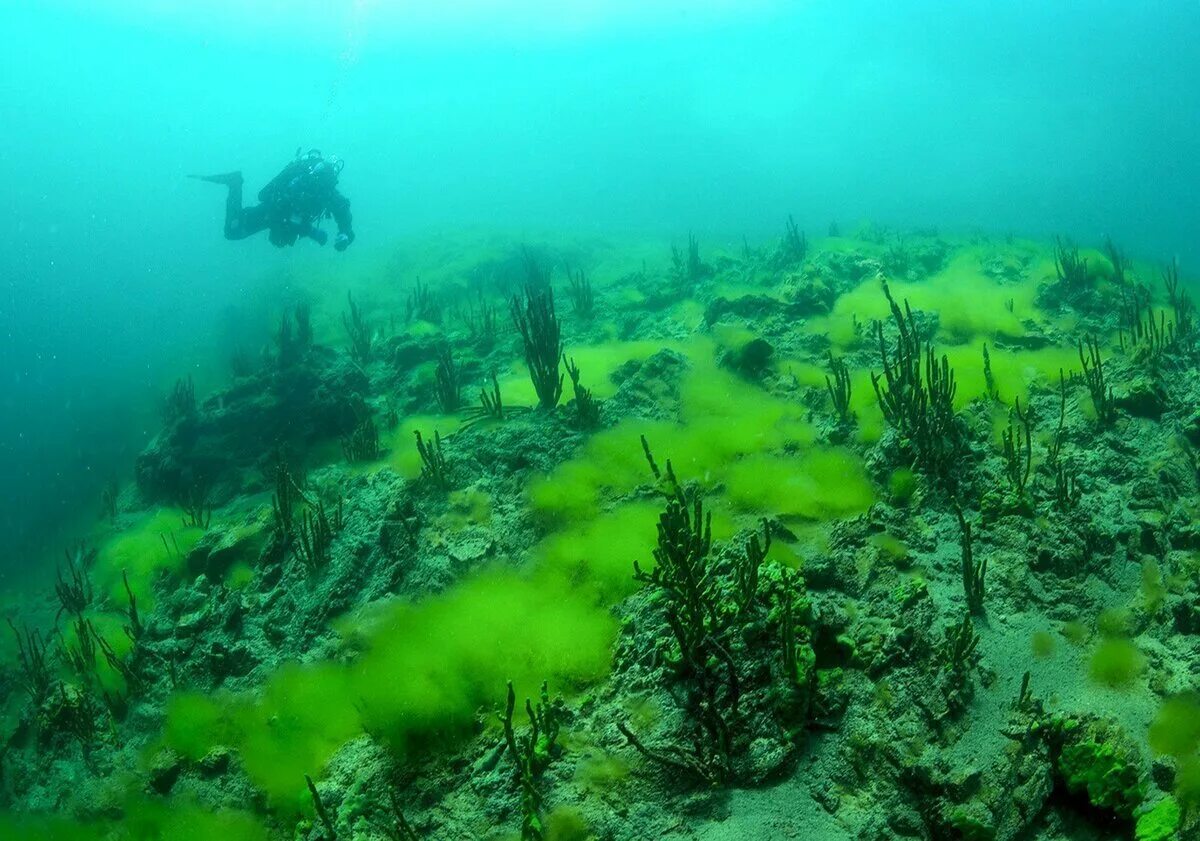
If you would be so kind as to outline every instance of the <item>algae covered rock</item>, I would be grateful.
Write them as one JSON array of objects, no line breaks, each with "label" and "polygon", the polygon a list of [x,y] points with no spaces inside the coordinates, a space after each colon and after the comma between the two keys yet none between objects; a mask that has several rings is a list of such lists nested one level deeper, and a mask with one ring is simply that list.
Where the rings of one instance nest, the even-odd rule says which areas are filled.
[{"label": "algae covered rock", "polygon": [[680,400],[682,383],[689,366],[688,360],[681,354],[672,350],[664,349],[657,352],[642,362],[631,362],[615,371],[613,378],[618,387],[615,395],[606,402],[606,406],[614,415],[655,416],[672,417]]},{"label": "algae covered rock", "polygon": [[761,377],[767,369],[774,352],[774,347],[766,340],[760,337],[752,337],[746,341],[726,351],[722,358],[722,363],[744,376],[754,379]]},{"label": "algae covered rock", "polygon": [[212,581],[218,581],[236,564],[253,565],[269,542],[271,533],[264,523],[252,518],[246,523],[226,529],[214,529],[206,533],[186,558],[187,570],[193,576],[203,573]]},{"label": "algae covered rock", "polygon": [[1116,405],[1133,416],[1152,419],[1159,419],[1166,409],[1167,395],[1161,384],[1148,374],[1140,373],[1129,380],[1115,397]]},{"label": "algae covered rock", "polygon": [[1070,792],[1085,795],[1094,807],[1112,812],[1123,818],[1131,817],[1144,798],[1139,751],[1126,734],[1116,725],[1101,719],[1066,718],[1055,722],[1054,731],[1060,745],[1055,761],[1055,771]]},{"label": "algae covered rock", "polygon": [[1181,810],[1174,798],[1167,796],[1138,816],[1135,826],[1135,841],[1170,841],[1179,837],[1181,818]]},{"label": "algae covered rock", "polygon": [[198,484],[217,485],[232,479],[235,469],[251,467],[280,446],[293,445],[300,449],[314,443],[347,434],[357,425],[368,383],[365,373],[348,358],[327,348],[313,347],[299,360],[290,365],[268,368],[212,396],[194,411],[173,421],[137,458],[135,472],[138,488],[148,499],[185,500]]}]

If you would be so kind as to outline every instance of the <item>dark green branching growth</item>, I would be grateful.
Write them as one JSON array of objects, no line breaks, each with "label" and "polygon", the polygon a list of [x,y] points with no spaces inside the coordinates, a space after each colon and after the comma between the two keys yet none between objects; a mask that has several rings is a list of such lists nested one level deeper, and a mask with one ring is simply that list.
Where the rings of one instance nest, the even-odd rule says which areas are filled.
[{"label": "dark green branching growth", "polygon": [[564,354],[563,361],[572,384],[574,394],[575,424],[580,430],[590,430],[596,428],[600,421],[600,408],[599,403],[593,396],[591,390],[581,385],[580,376],[580,371],[573,358],[568,360]]},{"label": "dark green branching growth", "polygon": [[334,825],[324,806],[322,799],[313,781],[309,775],[305,774],[304,777],[313,803],[314,809],[324,829],[325,835],[324,841],[336,841],[337,835]]},{"label": "dark green branching growth", "polygon": [[672,275],[676,280],[684,282],[693,282],[704,278],[712,274],[712,268],[704,263],[700,258],[698,241],[693,234],[689,232],[688,243],[688,248],[686,256],[676,245],[672,244]]},{"label": "dark green branching growth", "polygon": [[[656,567],[647,574],[635,560],[634,579],[655,590],[664,602],[667,622],[676,644],[673,656],[679,677],[690,685],[687,714],[697,729],[693,754],[679,753],[675,759],[706,780],[717,781],[729,778],[730,736],[727,711],[737,714],[740,691],[738,675],[723,641],[725,619],[719,609],[720,596],[712,562],[711,512],[707,512],[698,492],[689,503],[668,459],[664,476],[667,505],[658,522],[658,543],[653,553]],[[651,456],[647,457],[653,471],[657,466]]]},{"label": "dark green branching growth", "polygon": [[522,819],[522,841],[541,841],[544,837],[544,827],[540,817],[543,801],[537,782],[552,760],[562,752],[557,740],[561,725],[563,706],[560,699],[550,700],[547,684],[543,682],[538,703],[535,707],[528,698],[524,703],[530,725],[529,731],[518,738],[513,725],[516,697],[512,682],[508,681],[505,713],[499,717],[503,726],[507,752],[512,760],[521,791]]},{"label": "dark green branching growth", "polygon": [[1078,248],[1069,240],[1060,239],[1056,239],[1056,245],[1054,251],[1054,258],[1057,280],[1067,288],[1073,290],[1083,289],[1088,283],[1089,275],[1086,258],[1080,258]]},{"label": "dark green branching growth", "polygon": [[634,732],[630,730],[626,722],[618,722],[617,727],[628,743],[644,757],[661,766],[681,773],[688,778],[698,776],[713,783],[718,781],[707,775],[704,766],[698,764],[698,760],[673,746],[670,750],[657,749],[648,746],[640,740]]},{"label": "dark green branching growth", "polygon": [[[123,678],[128,695],[133,693],[141,686],[141,679],[132,662],[132,658],[123,658],[118,655],[110,642],[91,625],[90,630],[94,638],[96,646],[113,673],[118,674]],[[105,698],[106,705],[112,710],[116,711],[122,707],[125,700],[121,698],[109,696],[106,691],[101,690]]]},{"label": "dark green branching growth", "polygon": [[550,289],[551,279],[551,267],[539,257],[535,251],[527,245],[522,245],[520,253],[522,266],[525,276],[525,287],[539,293]]},{"label": "dark green branching growth", "polygon": [[[294,364],[299,358],[299,344],[296,339],[290,315],[285,311],[281,317],[280,324],[275,336],[275,340],[277,352],[276,360],[279,368],[287,368]],[[244,363],[234,363],[235,375],[244,376],[250,374],[250,366],[248,362]],[[237,373],[239,369],[243,371],[242,375]]]},{"label": "dark green branching growth", "polygon": [[484,348],[490,347],[496,338],[498,325],[497,307],[489,303],[480,295],[478,301],[478,306],[470,303],[464,317],[471,339]]},{"label": "dark green branching growth", "polygon": [[311,308],[307,302],[301,302],[296,305],[294,309],[294,315],[296,323],[296,336],[298,344],[301,348],[306,349],[312,345],[313,339],[313,331],[311,321]]},{"label": "dark green branching growth", "polygon": [[436,369],[435,373],[436,389],[438,403],[443,412],[449,414],[458,410],[461,405],[461,386],[457,368],[454,362],[451,350],[448,344],[439,349]]},{"label": "dark green branching growth", "polygon": [[984,614],[984,601],[985,579],[987,568],[987,557],[977,563],[974,561],[971,524],[966,520],[961,508],[956,503],[955,510],[960,529],[961,561],[963,589],[970,615],[979,616]]},{"label": "dark green branching growth", "polygon": [[667,505],[658,522],[658,543],[653,553],[656,567],[647,574],[635,560],[635,579],[644,584],[651,585],[661,590],[670,603],[668,620],[680,653],[680,667],[685,670],[701,667],[706,658],[702,657],[713,636],[716,610],[715,580],[709,557],[712,548],[711,525],[711,512],[705,511],[702,498],[697,492],[690,505],[668,459],[665,474]]},{"label": "dark green branching growth", "polygon": [[352,294],[348,291],[347,296],[349,311],[342,316],[343,324],[350,342],[350,353],[355,362],[361,365],[367,364],[372,356],[374,335],[372,329],[365,320],[357,304],[353,301]]},{"label": "dark green branching growth", "polygon": [[344,456],[348,462],[362,462],[376,460],[380,454],[380,446],[378,429],[372,416],[368,413],[356,426],[350,435],[343,437],[341,443]]},{"label": "dark green branching growth", "polygon": [[495,371],[491,372],[492,389],[480,389],[480,405],[471,408],[466,411],[467,419],[462,428],[466,429],[484,420],[494,420],[501,421],[515,413],[529,411],[527,407],[509,407],[504,405]]},{"label": "dark green branching growth", "polygon": [[897,232],[888,247],[883,260],[884,265],[889,273],[903,275],[908,271],[912,262],[912,254],[903,235]]},{"label": "dark green branching growth", "polygon": [[640,441],[644,456],[647,461],[652,473],[656,480],[661,480],[662,475],[651,450],[647,439],[644,434],[640,436]]},{"label": "dark green branching growth", "polygon": [[[294,328],[292,318],[286,310],[281,317],[280,325],[276,334],[277,361],[279,368],[288,368],[302,358],[313,342],[310,307],[305,302],[294,307]],[[248,359],[247,361],[243,376],[250,373]]]},{"label": "dark green branching growth", "polygon": [[92,590],[87,574],[87,569],[93,562],[97,554],[95,549],[87,549],[81,544],[73,551],[65,551],[67,577],[63,576],[63,569],[60,565],[56,570],[55,592],[60,605],[55,622],[64,612],[72,616],[81,615],[91,603],[93,598]]},{"label": "dark green branching growth", "polygon": [[[764,723],[771,722],[783,739],[793,739],[802,729],[816,689],[815,659],[807,623],[812,614],[800,576],[765,560],[771,544],[771,530],[764,520],[762,534],[749,537],[743,553],[725,552],[719,558],[713,550],[710,516],[699,493],[684,492],[669,460],[661,471],[643,435],[642,450],[666,502],[658,521],[654,569],[648,572],[635,562],[633,575],[669,633],[653,630],[654,645],[664,647],[655,659],[670,694],[680,706],[682,726],[677,737],[657,746],[647,745],[624,723],[617,725],[629,744],[647,759],[673,771],[717,785],[748,769],[741,759]],[[779,651],[779,658],[764,659],[763,652]]]},{"label": "dark green branching growth", "polygon": [[74,646],[67,642],[65,638],[60,636],[62,658],[85,685],[90,685],[95,672],[96,660],[96,635],[90,620],[79,614],[74,621]]},{"label": "dark green branching growth", "polygon": [[340,499],[332,522],[326,512],[324,503],[319,501],[315,511],[311,506],[305,509],[298,531],[295,546],[296,555],[304,564],[310,574],[316,573],[329,562],[335,532],[341,530],[343,523],[343,507]]},{"label": "dark green branching growth", "polygon": [[560,400],[563,384],[563,376],[559,371],[559,363],[563,353],[560,325],[555,314],[553,290],[547,286],[539,291],[534,286],[526,285],[523,300],[514,294],[511,304],[511,310],[514,323],[522,336],[525,360],[541,407],[545,409],[554,409]]},{"label": "dark green branching growth", "polygon": [[1002,434],[1003,452],[1005,463],[1005,471],[1011,487],[1018,498],[1023,498],[1032,467],[1031,424],[1027,413],[1022,411],[1018,397],[1010,417],[1009,424]]},{"label": "dark green branching growth", "polygon": [[1124,336],[1128,331],[1135,345],[1138,340],[1140,334],[1146,311],[1150,309],[1150,289],[1140,286],[1131,286],[1121,288],[1121,304],[1117,308],[1117,335],[1120,339],[1122,348],[1124,347]]},{"label": "dark green branching growth", "polygon": [[46,646],[39,632],[26,626],[22,630],[18,629],[11,619],[6,619],[16,639],[17,649],[17,659],[19,667],[18,681],[28,691],[35,706],[40,706],[48,696],[54,680],[48,660]]},{"label": "dark green branching growth", "polygon": [[1196,311],[1194,302],[1186,289],[1181,286],[1179,274],[1179,264],[1177,259],[1163,269],[1163,278],[1174,319],[1176,337],[1182,341],[1186,341],[1189,348],[1195,336],[1195,321]]},{"label": "dark green branching growth", "polygon": [[406,300],[406,322],[424,321],[436,324],[442,322],[442,311],[440,302],[427,285],[418,277]]},{"label": "dark green branching growth", "polygon": [[1112,278],[1115,283],[1122,287],[1126,285],[1126,270],[1129,266],[1129,261],[1110,236],[1104,236],[1103,251],[1112,266]]},{"label": "dark green branching growth", "polygon": [[[179,547],[173,532],[165,534],[160,534],[160,538],[167,556],[178,559],[182,559],[182,553]],[[168,537],[171,539],[168,544]]]},{"label": "dark green branching growth", "polygon": [[1112,388],[1106,384],[1104,371],[1098,341],[1093,335],[1079,341],[1078,348],[1084,379],[1092,399],[1098,422],[1102,426],[1107,426],[1116,419],[1116,411]]},{"label": "dark green branching growth", "polygon": [[[1176,340],[1174,325],[1166,321],[1166,312],[1160,313],[1156,323],[1152,312],[1148,312],[1145,322],[1139,322],[1134,341],[1134,358],[1147,364],[1154,370],[1164,361],[1164,357],[1174,348]],[[1125,349],[1122,335],[1122,349]]]},{"label": "dark green branching growth", "polygon": [[118,511],[118,502],[120,491],[119,485],[115,479],[110,479],[101,490],[101,517],[108,519],[110,522],[115,522]]},{"label": "dark green branching growth", "polygon": [[963,710],[973,694],[973,687],[970,680],[970,672],[978,660],[977,649],[979,638],[969,615],[965,615],[961,623],[946,629],[944,641],[940,653],[940,660],[945,664],[944,679],[942,683],[942,691],[950,714],[955,715]]},{"label": "dark green branching growth", "polygon": [[281,458],[277,463],[274,470],[275,490],[272,497],[272,506],[274,518],[275,532],[280,539],[290,539],[293,533],[296,506],[298,502],[306,501],[304,495],[285,461]]},{"label": "dark green branching growth", "polygon": [[790,570],[782,579],[784,586],[776,591],[777,612],[779,616],[780,647],[783,677],[783,702],[790,715],[802,720],[809,699],[812,676],[808,669],[809,663],[800,658],[800,631],[796,620],[797,606],[797,594],[802,591],[803,582],[799,573]]},{"label": "dark green branching growth", "polygon": [[797,266],[803,264],[807,255],[808,244],[805,233],[799,230],[792,216],[790,214],[785,225],[785,232],[780,243],[779,250],[781,261],[790,266]]},{"label": "dark green branching growth", "polygon": [[56,700],[56,720],[58,727],[76,740],[84,754],[85,764],[95,772],[91,758],[91,748],[97,737],[96,716],[95,706],[89,695],[73,687],[69,693],[66,683],[60,681]]},{"label": "dark green branching growth", "polygon": [[1130,352],[1133,358],[1155,368],[1162,362],[1166,353],[1174,348],[1176,341],[1175,324],[1167,321],[1166,312],[1161,312],[1156,320],[1151,301],[1150,291],[1144,287],[1132,285],[1122,290],[1122,301],[1119,311],[1118,339],[1121,350]]},{"label": "dark green branching growth", "polygon": [[991,365],[989,350],[986,341],[982,348],[984,379],[985,377],[986,394],[993,400],[999,400],[999,392],[994,377]]},{"label": "dark green branching growth", "polygon": [[1016,712],[1021,713],[1033,710],[1035,706],[1036,701],[1033,697],[1030,688],[1031,672],[1027,670],[1023,675],[1022,680],[1017,699],[1014,703],[1013,707]]},{"label": "dark green branching growth", "polygon": [[197,406],[193,379],[189,376],[177,380],[171,392],[166,399],[163,406],[163,414],[164,422],[169,425],[183,418],[189,417],[195,413]]},{"label": "dark green branching growth", "polygon": [[793,683],[797,685],[801,681],[799,659],[797,655],[797,637],[795,619],[795,597],[793,588],[786,588],[780,592],[778,606],[781,618],[780,629],[780,648],[784,674],[789,676]]},{"label": "dark green branching growth", "polygon": [[584,321],[593,318],[595,301],[592,287],[590,281],[582,269],[573,271],[568,268],[568,292],[575,316]]},{"label": "dark green branching growth", "polygon": [[122,576],[123,583],[127,596],[128,606],[126,610],[127,623],[122,628],[131,641],[136,643],[141,637],[144,630],[137,607],[137,600],[129,584],[126,570],[122,569]]},{"label": "dark green branching growth", "polygon": [[206,530],[210,527],[213,510],[213,506],[209,499],[209,483],[199,478],[188,489],[178,503],[183,512],[182,523],[185,528],[200,528]]},{"label": "dark green branching growth", "polygon": [[1066,429],[1065,425],[1067,396],[1066,379],[1063,369],[1060,368],[1060,416],[1056,430],[1048,448],[1047,463],[1053,468],[1057,467],[1066,438]]},{"label": "dark green branching growth", "polygon": [[435,431],[432,443],[426,442],[422,436],[419,430],[414,430],[416,445],[421,461],[421,477],[439,488],[444,489],[448,487],[447,462],[442,449],[442,440],[439,433]]},{"label": "dark green branching growth", "polygon": [[771,532],[767,519],[763,518],[761,522],[763,535],[761,543],[757,534],[752,534],[746,544],[744,560],[740,560],[734,570],[736,603],[740,614],[745,614],[756,601],[759,587],[759,571],[771,547]]},{"label": "dark green branching growth", "polygon": [[392,813],[395,825],[390,834],[394,841],[421,841],[420,837],[415,831],[403,813],[394,789],[389,789],[389,793]]},{"label": "dark green branching growth", "polygon": [[1055,466],[1055,479],[1054,500],[1053,504],[1056,509],[1064,512],[1072,510],[1078,506],[1082,494],[1078,487],[1076,474],[1073,468],[1060,461]]},{"label": "dark green branching growth", "polygon": [[832,404],[838,415],[840,425],[847,426],[854,422],[855,416],[850,407],[852,389],[849,369],[844,360],[834,357],[831,351],[827,355],[830,374],[825,375],[825,380]]},{"label": "dark green branching growth", "polygon": [[515,706],[515,693],[509,680],[506,710],[503,720],[506,742],[512,760],[522,769],[527,769],[535,776],[539,776],[561,752],[557,739],[560,732],[564,709],[562,700],[558,698],[551,700],[546,681],[541,684],[538,704],[534,705],[529,698],[525,700],[525,708],[530,724],[530,729],[523,739],[517,740],[513,726],[512,718]]},{"label": "dark green branching growth", "polygon": [[919,332],[907,300],[902,311],[884,282],[883,287],[898,334],[894,357],[889,353],[882,322],[875,322],[883,375],[871,373],[872,384],[886,421],[900,434],[903,445],[913,449],[917,465],[930,477],[951,483],[954,464],[965,452],[964,434],[954,409],[956,386],[953,372],[945,355],[938,360],[932,347],[923,349]]},{"label": "dark green branching growth", "polygon": [[504,420],[504,408],[500,389],[494,368],[491,374],[492,388],[490,392],[486,389],[481,389],[480,394],[481,405],[480,412],[483,417],[499,420]]}]

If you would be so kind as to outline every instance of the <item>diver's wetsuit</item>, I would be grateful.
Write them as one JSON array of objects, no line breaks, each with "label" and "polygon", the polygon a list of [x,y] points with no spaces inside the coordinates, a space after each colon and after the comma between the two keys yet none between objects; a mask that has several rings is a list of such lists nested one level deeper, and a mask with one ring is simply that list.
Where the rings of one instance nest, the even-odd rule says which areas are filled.
[{"label": "diver's wetsuit", "polygon": [[349,201],[336,189],[338,168],[332,166],[317,153],[310,153],[291,162],[258,193],[258,205],[243,208],[243,184],[240,172],[217,176],[207,176],[202,179],[227,185],[228,190],[224,231],[226,239],[241,240],[268,228],[270,241],[278,247],[293,245],[300,236],[308,237],[321,244],[326,242],[326,234],[315,226],[325,215],[333,216],[339,232],[335,247],[343,251],[354,239]]}]

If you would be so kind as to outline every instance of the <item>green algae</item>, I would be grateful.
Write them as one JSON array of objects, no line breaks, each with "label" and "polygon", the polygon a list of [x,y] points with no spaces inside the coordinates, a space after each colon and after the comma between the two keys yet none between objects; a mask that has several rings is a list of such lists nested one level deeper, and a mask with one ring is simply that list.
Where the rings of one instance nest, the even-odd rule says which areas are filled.
[{"label": "green algae", "polygon": [[131,527],[115,535],[100,546],[93,574],[97,585],[115,605],[126,601],[122,574],[126,572],[132,592],[146,611],[151,610],[154,602],[153,587],[154,580],[160,573],[179,574],[183,569],[184,558],[203,536],[203,529],[183,526],[183,511],[171,508],[163,508],[154,511]]},{"label": "green algae", "polygon": [[499,570],[469,578],[448,593],[418,601],[381,604],[340,625],[347,642],[361,653],[349,667],[328,663],[285,666],[270,676],[258,698],[178,696],[168,714],[167,744],[194,760],[219,743],[238,748],[249,777],[282,809],[297,810],[304,808],[303,774],[321,770],[337,748],[364,729],[403,756],[411,745],[451,740],[468,729],[480,704],[492,703],[506,680],[531,688],[546,680],[566,690],[595,680],[606,674],[615,627],[611,617],[577,597]]}]

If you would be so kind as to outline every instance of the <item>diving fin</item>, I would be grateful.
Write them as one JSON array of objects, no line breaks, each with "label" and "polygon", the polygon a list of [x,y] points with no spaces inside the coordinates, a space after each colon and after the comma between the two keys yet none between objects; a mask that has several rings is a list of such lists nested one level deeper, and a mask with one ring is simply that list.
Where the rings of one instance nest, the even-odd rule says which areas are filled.
[{"label": "diving fin", "polygon": [[188,177],[202,181],[230,186],[241,184],[243,179],[242,173],[238,171],[228,173],[209,175],[189,175]]}]

